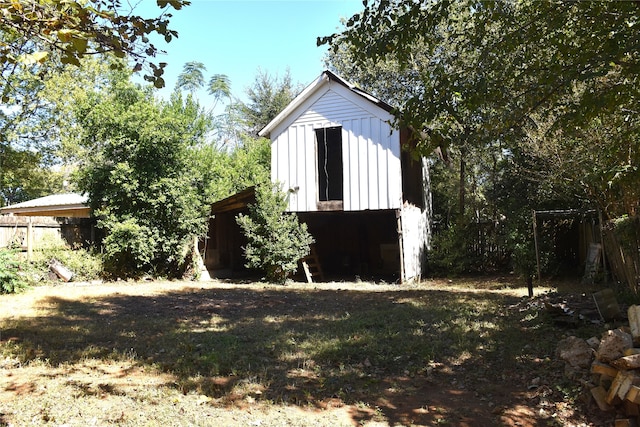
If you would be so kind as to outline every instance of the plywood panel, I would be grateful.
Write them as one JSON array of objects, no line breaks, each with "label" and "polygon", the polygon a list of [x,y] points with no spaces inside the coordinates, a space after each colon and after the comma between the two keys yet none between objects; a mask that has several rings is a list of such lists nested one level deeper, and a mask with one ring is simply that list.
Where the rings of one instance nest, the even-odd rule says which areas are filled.
[{"label": "plywood panel", "polygon": [[316,157],[316,145],[314,127],[311,123],[305,126],[305,135],[306,155],[305,159],[306,165],[306,202],[305,206],[307,211],[313,211],[317,210],[317,206],[316,201],[318,197],[317,192],[318,185],[317,184]]},{"label": "plywood panel", "polygon": [[284,188],[287,188],[289,184],[288,179],[288,144],[290,129],[286,130],[288,131],[282,133],[272,145],[272,177],[273,181],[282,184]]},{"label": "plywood panel", "polygon": [[368,119],[362,119],[361,124],[361,132],[358,138],[358,146],[357,159],[359,171],[357,178],[358,181],[356,185],[358,189],[359,210],[367,209],[369,205],[368,194],[369,196],[369,183],[368,179],[369,175],[368,165],[368,145],[370,137],[370,128]]},{"label": "plywood panel", "polygon": [[426,211],[412,205],[403,207],[401,214],[402,240],[403,281],[419,280],[424,269],[426,251],[429,246],[430,232],[428,220]]},{"label": "plywood panel", "polygon": [[287,142],[288,150],[287,185],[282,189],[290,194],[290,202],[297,203],[297,196],[289,190],[293,190],[298,184],[298,171],[299,167],[298,158],[298,127],[292,127],[288,133],[289,137]]},{"label": "plywood panel", "polygon": [[304,205],[305,180],[304,159],[305,154],[304,135],[304,126],[297,126],[292,129],[292,133],[295,137],[294,141],[290,141],[293,162],[290,165],[291,170],[296,172],[291,175],[289,190],[290,190],[289,195],[290,209],[295,210],[300,210]]}]

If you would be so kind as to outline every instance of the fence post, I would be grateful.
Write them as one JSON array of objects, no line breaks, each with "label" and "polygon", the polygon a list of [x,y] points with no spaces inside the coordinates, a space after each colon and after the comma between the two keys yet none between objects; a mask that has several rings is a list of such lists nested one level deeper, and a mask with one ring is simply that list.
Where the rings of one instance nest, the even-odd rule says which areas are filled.
[{"label": "fence post", "polygon": [[33,248],[33,232],[32,217],[30,216],[28,217],[27,230],[27,260],[30,261],[32,260]]},{"label": "fence post", "polygon": [[607,261],[605,251],[605,246],[603,228],[603,216],[601,211],[598,207],[597,211],[598,213],[598,223],[600,235],[600,242],[602,246],[602,251],[601,251],[603,271],[604,280],[605,286],[608,282],[608,274],[606,265]]},{"label": "fence post", "polygon": [[537,215],[535,210],[532,210],[533,222],[534,243],[536,256],[537,273],[538,277],[538,281],[541,282],[541,271],[539,251],[538,243],[537,228]]}]

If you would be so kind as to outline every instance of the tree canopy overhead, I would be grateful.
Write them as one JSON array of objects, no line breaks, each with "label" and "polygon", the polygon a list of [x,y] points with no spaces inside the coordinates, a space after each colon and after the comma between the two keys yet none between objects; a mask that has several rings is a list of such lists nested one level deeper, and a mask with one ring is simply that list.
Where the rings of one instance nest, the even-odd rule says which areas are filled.
[{"label": "tree canopy overhead", "polygon": [[[186,0],[156,0],[159,17],[145,18],[136,13],[136,5],[120,0],[0,0],[0,127],[0,200],[0,204],[20,201],[25,198],[35,197],[59,187],[48,182],[25,182],[25,178],[32,181],[32,175],[22,173],[30,169],[39,171],[51,165],[61,146],[61,129],[68,125],[60,115],[59,107],[66,103],[62,87],[52,100],[52,90],[63,75],[79,81],[76,87],[84,87],[86,72],[78,67],[81,61],[86,64],[89,58],[99,59],[106,66],[122,70],[129,67],[137,71],[144,70],[146,80],[158,87],[165,86],[162,77],[166,63],[153,63],[153,59],[160,51],[150,40],[151,34],[161,35],[167,42],[177,36],[177,32],[169,28],[170,8],[178,10],[190,3]],[[78,75],[72,75],[71,67],[77,70]],[[18,176],[22,182],[16,182]]]},{"label": "tree canopy overhead", "polygon": [[[366,2],[364,11],[348,20],[342,33],[317,39],[319,44],[330,44],[334,55],[349,57],[343,67],[374,69],[379,66],[387,75],[397,74],[394,91],[402,96],[395,104],[403,111],[401,121],[421,136],[416,150],[426,155],[437,148],[458,147],[464,154],[471,146],[486,147],[491,145],[511,153],[520,150],[558,160],[550,164],[559,167],[549,179],[573,180],[583,193],[611,215],[637,211],[638,164],[640,160],[638,106],[640,96],[640,8],[636,2],[587,2],[526,0],[512,1],[440,0],[429,2],[375,0]],[[585,147],[598,147],[595,152]]]},{"label": "tree canopy overhead", "polygon": [[[83,2],[60,0],[38,0],[34,1],[0,0],[0,62],[3,66],[2,71],[2,80],[7,81],[7,74],[11,74],[17,68],[59,59],[64,64],[78,64],[83,57],[112,52],[117,57],[128,57],[133,61],[134,69],[139,71],[148,63],[149,69],[145,79],[154,83],[157,88],[165,85],[162,76],[166,63],[153,64],[148,59],[156,56],[160,51],[147,37],[154,32],[164,37],[167,43],[179,34],[168,27],[170,15],[167,11],[168,7],[178,10],[191,3],[186,0],[156,0],[157,5],[164,10],[157,18],[144,18],[138,15],[128,2],[123,3],[119,0],[91,0]],[[7,85],[3,84],[2,98],[5,103],[9,95]]]},{"label": "tree canopy overhead", "polygon": [[[493,114],[500,124],[499,131],[520,125],[530,113],[550,109],[572,118],[596,113],[601,109],[633,104],[638,98],[638,72],[640,68],[640,34],[637,30],[640,9],[634,2],[560,2],[525,0],[514,2],[486,2],[473,0],[424,2],[376,0],[372,2],[365,1],[365,10],[347,21],[343,33],[321,38],[318,43],[331,43],[334,49],[348,45],[356,65],[372,60],[395,59],[403,69],[413,71],[414,81],[410,83],[422,89],[406,100],[404,107],[411,112],[407,116],[418,129],[434,127],[434,121],[457,120],[455,111],[465,108],[486,124]],[[436,117],[443,109],[449,117]]]},{"label": "tree canopy overhead", "polygon": [[[409,127],[417,141],[408,148],[418,155],[440,154],[444,162],[433,159],[431,179],[435,226],[431,266],[439,264],[447,271],[467,272],[511,262],[515,269],[528,275],[533,246],[531,239],[531,209],[599,208],[605,219],[640,213],[640,119],[638,113],[640,62],[640,7],[637,2],[602,2],[531,0],[486,1],[472,0],[364,0],[364,11],[345,21],[342,32],[318,39],[318,44],[330,44],[327,66],[398,108],[399,125]],[[507,255],[468,249],[482,246],[507,248]],[[550,272],[558,267],[549,256],[547,266]]]}]

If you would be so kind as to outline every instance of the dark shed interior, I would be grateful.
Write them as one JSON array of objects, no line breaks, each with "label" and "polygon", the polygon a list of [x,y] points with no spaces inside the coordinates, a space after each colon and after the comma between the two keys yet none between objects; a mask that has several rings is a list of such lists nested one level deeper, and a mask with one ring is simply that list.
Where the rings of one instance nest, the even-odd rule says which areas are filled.
[{"label": "dark shed interior", "polygon": [[[315,240],[314,248],[326,280],[356,280],[354,279],[397,281],[400,276],[400,255],[398,235],[397,214],[396,210],[378,210],[353,212],[335,211],[297,213],[300,221],[307,224],[308,229]],[[212,277],[223,278],[237,278],[248,277],[257,273],[246,269],[243,248],[247,242],[235,219],[239,213],[248,213],[247,205],[255,201],[255,190],[251,188],[212,205],[212,217],[209,223],[209,232],[207,238],[201,244],[201,250],[205,253],[204,262]],[[303,269],[299,268],[296,280],[304,280]]]},{"label": "dark shed interior", "polygon": [[306,223],[309,231],[315,240],[315,249],[326,280],[352,280],[356,279],[397,281],[400,276],[400,255],[397,228],[396,210],[378,210],[376,211],[341,212],[314,212],[298,213],[300,221]]}]

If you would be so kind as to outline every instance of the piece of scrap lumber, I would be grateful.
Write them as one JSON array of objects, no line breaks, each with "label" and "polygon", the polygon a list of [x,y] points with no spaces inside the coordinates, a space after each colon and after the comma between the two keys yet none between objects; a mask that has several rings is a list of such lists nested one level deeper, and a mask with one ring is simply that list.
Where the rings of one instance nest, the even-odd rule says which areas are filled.
[{"label": "piece of scrap lumber", "polygon": [[599,386],[589,389],[592,395],[600,410],[607,412],[608,411],[613,411],[614,407],[609,404],[606,400],[607,396],[607,392],[603,386]]},{"label": "piece of scrap lumber", "polygon": [[614,405],[621,402],[625,398],[627,393],[633,384],[634,380],[637,378],[635,373],[627,371],[619,371],[614,380],[608,392],[606,400],[610,405]]},{"label": "piece of scrap lumber", "polygon": [[629,389],[625,397],[625,399],[631,402],[638,404],[640,404],[640,387],[636,386],[637,385],[632,385]]},{"label": "piece of scrap lumber", "polygon": [[605,375],[611,377],[615,377],[618,373],[618,369],[608,364],[596,361],[594,361],[591,366],[591,373],[596,374]]},{"label": "piece of scrap lumber", "polygon": [[627,311],[629,323],[630,328],[632,337],[634,342],[640,342],[640,305],[631,305]]}]

